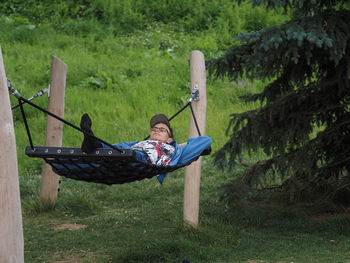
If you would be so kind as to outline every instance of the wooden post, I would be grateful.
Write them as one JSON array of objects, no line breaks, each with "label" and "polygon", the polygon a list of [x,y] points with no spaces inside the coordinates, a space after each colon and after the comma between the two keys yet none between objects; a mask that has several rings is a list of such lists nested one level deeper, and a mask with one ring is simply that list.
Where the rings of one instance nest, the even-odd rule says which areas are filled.
[{"label": "wooden post", "polygon": [[[199,209],[200,183],[201,165],[201,158],[185,168],[184,191],[184,221],[188,224],[194,227],[198,227]],[[192,103],[193,108],[201,134],[201,135],[205,135],[206,107],[206,87],[205,66],[204,55],[199,51],[192,51],[190,57],[190,64],[191,86],[192,91],[196,86],[199,90],[199,101]],[[191,115],[190,126],[190,132],[189,137],[197,137],[198,133],[194,122]]]},{"label": "wooden post", "polygon": [[7,85],[7,80],[4,67],[2,53],[0,47],[0,99],[1,97],[0,109],[0,193],[0,262],[7,262],[11,263],[20,262],[24,262],[24,245],[20,197],[18,174],[18,169],[15,138],[12,113]]},{"label": "wooden post", "polygon": [[[67,68],[66,64],[56,57],[52,56],[50,89],[49,94],[48,111],[53,113],[62,118],[64,117],[64,100],[66,81]],[[58,175],[54,174],[51,168],[48,164],[44,163],[42,170],[42,180],[40,194],[40,203],[42,207],[53,207],[55,204],[59,187],[59,179]],[[63,123],[56,119],[48,115],[47,120],[46,139],[45,146],[59,147],[62,146],[62,141]]]}]

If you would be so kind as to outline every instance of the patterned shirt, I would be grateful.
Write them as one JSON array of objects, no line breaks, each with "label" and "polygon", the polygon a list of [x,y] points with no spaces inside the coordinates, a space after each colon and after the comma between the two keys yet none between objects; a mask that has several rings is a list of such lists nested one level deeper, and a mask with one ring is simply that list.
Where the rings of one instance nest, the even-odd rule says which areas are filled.
[{"label": "patterned shirt", "polygon": [[147,158],[150,163],[158,165],[167,165],[170,163],[173,156],[175,152],[175,147],[167,143],[164,143],[160,141],[152,140],[144,140],[146,141],[141,141],[137,143],[131,147],[133,150],[137,150],[145,153]]}]

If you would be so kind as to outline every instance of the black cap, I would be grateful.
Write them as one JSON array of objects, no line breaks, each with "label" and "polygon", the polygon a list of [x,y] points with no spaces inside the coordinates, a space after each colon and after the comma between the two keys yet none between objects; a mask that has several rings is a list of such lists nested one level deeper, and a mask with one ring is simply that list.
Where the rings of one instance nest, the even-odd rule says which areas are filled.
[{"label": "black cap", "polygon": [[166,115],[162,114],[157,114],[155,115],[151,118],[150,123],[151,128],[155,126],[155,125],[159,123],[163,123],[163,124],[167,125],[170,131],[170,137],[173,138],[173,132],[171,127],[170,124],[169,120]]}]

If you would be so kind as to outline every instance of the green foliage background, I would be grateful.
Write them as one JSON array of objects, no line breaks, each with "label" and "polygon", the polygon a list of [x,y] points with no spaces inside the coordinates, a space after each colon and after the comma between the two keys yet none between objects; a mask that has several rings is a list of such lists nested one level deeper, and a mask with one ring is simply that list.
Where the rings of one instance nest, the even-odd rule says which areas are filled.
[{"label": "green foliage background", "polygon": [[[260,28],[283,21],[283,16],[269,15],[261,8],[253,9],[248,5],[237,6],[234,2],[218,1],[196,1],[192,3],[185,1],[143,1],[14,1],[1,1],[0,8],[3,12],[0,17],[0,39],[7,75],[14,87],[27,97],[48,86],[50,79],[50,70],[51,56],[57,56],[68,65],[65,118],[78,125],[82,114],[88,111],[94,122],[93,127],[97,136],[112,142],[138,140],[148,134],[148,120],[154,114],[160,112],[171,115],[184,105],[189,97],[189,55],[192,50],[201,50],[207,58],[217,55],[219,48],[231,43],[239,32]],[[214,139],[214,150],[221,146],[225,139],[225,131],[232,102],[238,102],[238,96],[250,88],[259,89],[259,84],[250,85],[240,84],[226,80],[214,81],[208,80],[207,87],[208,99],[207,134]],[[28,143],[19,108],[14,113],[18,153],[21,175],[32,171],[39,172],[41,161],[27,158],[23,153],[25,147]],[[35,145],[44,145],[46,116],[34,109],[26,107]],[[188,132],[189,113],[185,113],[174,119],[175,134],[178,141],[186,140]],[[64,132],[64,146],[80,146],[82,135],[66,126]],[[246,104],[233,104],[234,109],[240,111],[253,106]],[[41,106],[46,107],[47,101],[44,97],[35,101]],[[11,97],[13,106],[17,102]]]}]

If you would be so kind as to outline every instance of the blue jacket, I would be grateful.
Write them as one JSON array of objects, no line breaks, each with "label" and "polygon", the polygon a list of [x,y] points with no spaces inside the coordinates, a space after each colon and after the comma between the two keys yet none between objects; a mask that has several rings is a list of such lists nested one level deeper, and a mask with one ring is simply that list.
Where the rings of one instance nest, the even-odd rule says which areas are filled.
[{"label": "blue jacket", "polygon": [[[212,143],[212,139],[207,136],[201,136],[193,138],[189,138],[185,146],[181,146],[175,141],[169,143],[175,147],[175,152],[172,160],[169,165],[179,165],[184,164],[198,158],[204,150],[210,147]],[[120,149],[128,149],[139,141],[134,141],[132,142],[125,142],[113,144],[113,145]],[[139,152],[136,152],[136,157],[141,161],[147,162],[145,155]],[[167,174],[161,174],[156,177],[160,183],[162,183]],[[110,148],[106,145],[103,145],[104,148]]]}]

